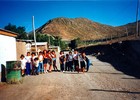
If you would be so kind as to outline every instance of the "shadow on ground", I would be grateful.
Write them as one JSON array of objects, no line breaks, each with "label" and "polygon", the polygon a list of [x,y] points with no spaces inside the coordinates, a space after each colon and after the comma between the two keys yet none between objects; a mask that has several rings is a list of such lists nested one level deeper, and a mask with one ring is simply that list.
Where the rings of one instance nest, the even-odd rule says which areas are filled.
[{"label": "shadow on ground", "polygon": [[93,91],[106,92],[110,92],[123,93],[136,94],[140,94],[140,92],[136,92],[128,91],[114,90],[110,90],[98,89],[89,89],[89,91]]},{"label": "shadow on ground", "polygon": [[115,73],[103,72],[86,72],[88,73],[101,74],[107,74],[120,75],[125,75],[122,73]]},{"label": "shadow on ground", "polygon": [[134,41],[125,41],[121,43],[116,43],[109,45],[105,45],[93,46],[85,48],[81,48],[80,51],[85,51],[87,55],[91,55],[95,56],[101,61],[110,63],[114,68],[124,73],[125,74],[136,77],[136,78],[140,79],[140,41],[136,40]]}]

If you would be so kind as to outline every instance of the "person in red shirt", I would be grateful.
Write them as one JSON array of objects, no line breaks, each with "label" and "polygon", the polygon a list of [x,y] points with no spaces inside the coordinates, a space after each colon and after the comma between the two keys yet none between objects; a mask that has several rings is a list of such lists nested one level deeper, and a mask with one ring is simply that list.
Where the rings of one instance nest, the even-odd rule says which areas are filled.
[{"label": "person in red shirt", "polygon": [[49,72],[53,71],[52,70],[52,57],[51,52],[52,51],[48,50],[47,55],[49,67]]},{"label": "person in red shirt", "polygon": [[43,63],[44,69],[44,73],[46,73],[48,72],[47,69],[48,58],[49,60],[47,52],[49,51],[45,50],[43,52]]}]

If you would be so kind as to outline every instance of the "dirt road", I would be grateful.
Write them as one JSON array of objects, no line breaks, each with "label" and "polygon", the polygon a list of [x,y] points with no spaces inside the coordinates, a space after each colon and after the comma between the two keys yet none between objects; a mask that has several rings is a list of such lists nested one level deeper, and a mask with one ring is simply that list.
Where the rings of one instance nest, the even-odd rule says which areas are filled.
[{"label": "dirt road", "polygon": [[128,76],[114,69],[110,64],[103,62],[100,61],[94,57],[90,56],[88,57],[93,61],[93,66],[90,67],[90,71],[88,73],[84,73],[68,72],[63,73],[61,72],[55,72],[44,74],[42,74],[38,76],[28,76],[24,77],[24,81],[23,84],[8,84],[0,83],[0,100],[140,100],[140,80],[130,76]]}]

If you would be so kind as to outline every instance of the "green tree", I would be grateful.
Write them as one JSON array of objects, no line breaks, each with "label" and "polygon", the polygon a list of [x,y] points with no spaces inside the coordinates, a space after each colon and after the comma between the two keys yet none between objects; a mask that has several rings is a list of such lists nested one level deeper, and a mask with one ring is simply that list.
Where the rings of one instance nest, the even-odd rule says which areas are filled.
[{"label": "green tree", "polygon": [[[59,36],[51,37],[53,36],[48,36],[47,34],[37,33],[36,34],[36,41],[39,42],[46,42],[51,43],[48,45],[60,46],[61,49],[64,50],[69,46],[63,41],[62,40]],[[30,35],[29,33],[29,39],[30,39],[34,40],[34,36],[32,32]]]},{"label": "green tree", "polygon": [[54,45],[54,42],[55,38],[51,36],[49,36],[50,40],[50,45]]},{"label": "green tree", "polygon": [[4,27],[4,29],[14,32],[18,33],[18,34],[17,38],[20,39],[27,39],[28,38],[27,35],[26,31],[24,30],[26,30],[25,27],[19,26],[18,28],[16,25],[12,25],[10,22],[8,25]]},{"label": "green tree", "polygon": [[10,22],[8,25],[4,27],[4,29],[15,32],[17,32],[17,30],[16,25],[12,25]]},{"label": "green tree", "polygon": [[67,42],[61,41],[60,42],[60,46],[61,50],[66,50],[68,48],[68,44],[65,43]]},{"label": "green tree", "polygon": [[70,44],[69,45],[70,48],[73,49],[77,48],[81,41],[80,38],[76,38],[78,39],[71,40]]},{"label": "green tree", "polygon": [[54,40],[53,39],[54,43],[55,46],[60,46],[61,50],[66,50],[68,46],[66,43],[67,42],[62,41],[61,37],[57,36],[56,36]]},{"label": "green tree", "polygon": [[54,45],[56,46],[60,46],[61,38],[59,36],[55,36]]},{"label": "green tree", "polygon": [[[45,34],[43,34],[39,32],[37,33],[36,34],[36,41],[39,42],[49,42],[49,36]],[[34,39],[34,34],[32,33],[29,34],[29,39],[35,40]]]},{"label": "green tree", "polygon": [[29,39],[34,40],[34,36],[33,33],[29,33],[28,36]]}]

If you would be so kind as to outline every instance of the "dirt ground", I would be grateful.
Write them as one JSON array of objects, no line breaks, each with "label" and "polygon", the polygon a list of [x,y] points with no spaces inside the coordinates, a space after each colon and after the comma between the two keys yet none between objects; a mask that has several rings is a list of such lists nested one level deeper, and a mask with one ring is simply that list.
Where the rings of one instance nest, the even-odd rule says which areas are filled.
[{"label": "dirt ground", "polygon": [[90,66],[90,68],[89,72],[85,73],[69,72],[64,72],[66,73],[60,72],[55,72],[44,74],[43,74],[36,76],[25,76],[22,84],[11,84],[1,83],[0,81],[0,100],[140,100],[140,79],[138,79],[134,77],[123,74],[123,73],[116,70],[108,63],[99,61],[99,60],[94,57],[90,56],[88,56],[91,60],[94,66]]}]

